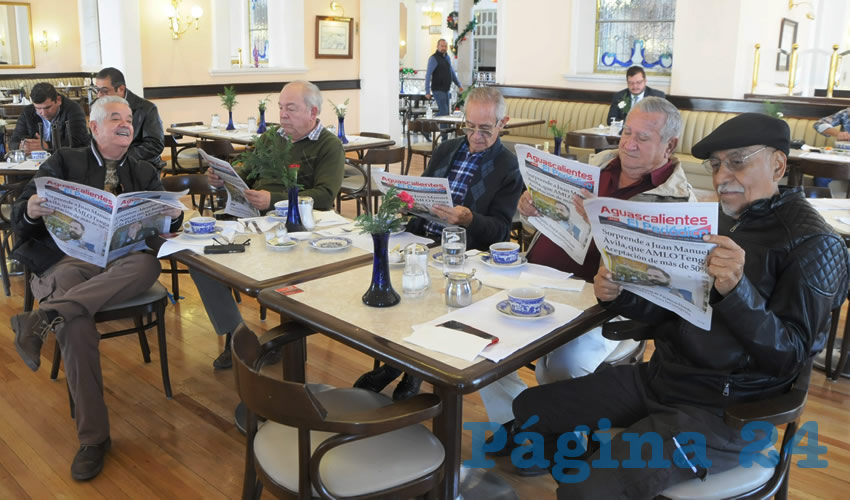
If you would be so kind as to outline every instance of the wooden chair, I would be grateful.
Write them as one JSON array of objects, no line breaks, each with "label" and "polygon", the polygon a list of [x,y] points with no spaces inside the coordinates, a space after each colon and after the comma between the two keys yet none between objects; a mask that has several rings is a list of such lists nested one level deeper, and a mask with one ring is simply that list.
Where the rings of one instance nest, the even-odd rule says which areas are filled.
[{"label": "wooden chair", "polygon": [[[212,141],[202,140],[196,141],[196,147],[211,156],[225,161],[232,162],[238,155],[230,142],[226,140],[216,140]],[[215,212],[216,198],[220,198],[226,196],[224,189],[216,191],[218,196],[210,197],[210,209]],[[205,172],[208,167],[199,154],[198,161],[201,172]],[[202,199],[198,206],[202,212],[205,207]]]},{"label": "wooden chair", "polygon": [[[407,159],[402,174],[405,175],[409,172],[412,158],[414,154],[423,156],[423,161],[427,162],[432,155],[437,146],[440,139],[440,129],[439,124],[431,121],[417,120],[412,120],[408,122],[408,127],[406,136],[407,142]],[[414,143],[413,139],[420,135],[425,138],[425,142]]]},{"label": "wooden chair", "polygon": [[343,182],[336,201],[337,212],[341,212],[341,201],[355,200],[357,204],[357,216],[361,211],[361,203],[366,214],[372,213],[369,200],[373,200],[374,210],[377,211],[378,197],[380,193],[380,189],[372,177],[372,170],[378,165],[383,165],[382,170],[389,172],[390,165],[398,163],[403,166],[404,158],[404,149],[401,145],[388,148],[370,149],[366,153],[362,160],[347,159]]},{"label": "wooden chair", "polygon": [[[178,142],[183,136],[179,134],[170,134],[165,136],[165,147],[170,149],[171,162],[171,166],[165,166],[160,174],[164,175],[192,174],[203,173],[202,168],[200,164],[198,151],[194,141],[188,142]],[[181,127],[199,125],[203,125],[203,122],[185,122],[183,123],[174,123],[171,127]],[[198,166],[192,166],[188,164],[197,162]],[[181,165],[181,161],[185,163]]]},{"label": "wooden chair", "polygon": [[[369,132],[360,132],[358,135],[362,137],[379,138],[377,139],[391,140],[391,136],[389,134]],[[358,159],[362,159],[364,154],[364,150],[357,150]],[[402,165],[403,168],[403,162]]]},{"label": "wooden chair", "polygon": [[[245,473],[242,499],[258,498],[264,487],[278,498],[311,498],[316,495],[321,498],[409,498],[427,494],[432,499],[443,473],[445,453],[441,442],[420,423],[438,416],[442,408],[439,398],[432,394],[422,394],[396,404],[385,396],[364,390],[351,388],[338,389],[314,386],[267,377],[258,372],[268,351],[289,341],[302,340],[302,336],[281,336],[261,346],[254,334],[243,323],[233,333],[232,344],[237,390],[247,408]],[[267,419],[258,430],[257,416]]]},{"label": "wooden chair", "polygon": [[13,232],[13,226],[11,221],[12,205],[28,182],[20,182],[18,183],[0,185],[0,277],[2,277],[4,292],[7,297],[10,296],[10,280],[6,260],[12,249],[11,243]]}]

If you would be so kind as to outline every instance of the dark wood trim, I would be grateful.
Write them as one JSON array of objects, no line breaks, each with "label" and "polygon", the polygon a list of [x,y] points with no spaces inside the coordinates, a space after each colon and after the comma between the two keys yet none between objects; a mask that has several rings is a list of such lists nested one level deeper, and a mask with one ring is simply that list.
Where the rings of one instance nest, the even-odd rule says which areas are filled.
[{"label": "dark wood trim", "polygon": [[[748,112],[765,113],[763,101],[770,100],[780,104],[782,113],[787,117],[808,118],[820,118],[831,114],[848,106],[848,101],[840,99],[794,98],[779,96],[746,95],[747,99],[725,99],[690,96],[668,95],[667,99],[681,110],[706,111],[734,113],[743,113]],[[524,86],[506,86],[499,85],[493,86],[499,89],[505,97],[571,101],[599,103],[610,104],[614,92],[552,87]]]},{"label": "dark wood trim", "polygon": [[93,77],[94,73],[78,72],[45,73],[5,73],[2,66],[0,66],[0,80],[17,79],[37,79],[41,78],[45,79],[56,78],[82,77],[84,78],[89,77]]},{"label": "dark wood trim", "polygon": [[[846,90],[834,89],[833,92],[833,98],[838,98],[844,100],[850,100],[850,90]],[[815,97],[825,98],[827,89],[815,89],[814,93]]]},{"label": "dark wood trim", "polygon": [[[284,84],[289,82],[258,82],[254,83],[231,83],[153,87],[144,87],[143,96],[147,99],[159,99],[215,96],[222,92],[224,86],[233,86],[238,94],[244,94],[279,93]],[[311,82],[318,86],[321,91],[344,90],[357,90],[361,88],[359,79],[353,80],[337,80],[317,81]]]}]

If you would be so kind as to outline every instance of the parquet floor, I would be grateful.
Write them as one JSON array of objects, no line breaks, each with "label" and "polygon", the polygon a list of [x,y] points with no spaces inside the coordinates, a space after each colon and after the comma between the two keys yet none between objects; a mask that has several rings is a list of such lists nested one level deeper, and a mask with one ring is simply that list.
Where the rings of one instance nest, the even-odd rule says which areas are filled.
[{"label": "parquet floor", "polygon": [[[94,498],[238,498],[241,492],[245,440],[232,425],[232,412],[237,402],[232,371],[214,372],[211,363],[223,346],[222,340],[214,335],[191,279],[181,274],[181,291],[185,298],[167,308],[168,350],[174,397],[167,401],[162,391],[156,343],[151,336],[152,364],[143,364],[136,338],[129,336],[101,342],[106,401],[110,411],[112,447],[102,474],[89,483],[76,483],[69,476],[70,463],[78,447],[74,424],[70,418],[64,375],[54,382],[48,378],[52,341],[44,349],[41,370],[34,373],[27,369],[14,350],[9,318],[22,310],[23,277],[13,277],[12,297],[0,297],[0,443],[0,499]],[[801,469],[794,464],[791,475],[791,497],[799,499],[821,498],[828,499],[846,498],[850,489],[850,379],[827,383],[821,372],[814,374],[804,421],[818,422],[819,444],[827,446],[826,469]],[[308,339],[308,380],[342,386],[350,385],[357,376],[370,368],[372,359],[317,335]],[[497,466],[523,499],[554,498],[555,483],[550,477],[522,478],[512,475],[507,460],[499,458]],[[247,324],[258,334],[276,325],[276,315],[261,323],[257,302],[247,297],[240,306]],[[464,421],[484,421],[485,415],[480,399],[475,393],[465,398]],[[533,384],[533,373],[523,369],[522,377]],[[465,453],[469,455],[469,434],[464,439]],[[162,284],[170,286],[170,277],[161,277]]]}]

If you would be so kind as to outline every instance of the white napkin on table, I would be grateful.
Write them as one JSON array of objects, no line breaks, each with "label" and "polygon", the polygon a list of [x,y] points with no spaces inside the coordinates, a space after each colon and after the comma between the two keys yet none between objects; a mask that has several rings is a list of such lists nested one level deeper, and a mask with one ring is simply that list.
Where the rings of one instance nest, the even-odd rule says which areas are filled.
[{"label": "white napkin on table", "polygon": [[403,340],[432,350],[450,355],[468,361],[472,361],[480,354],[482,350],[490,344],[491,340],[448,328],[430,325],[414,327],[414,333]]},{"label": "white napkin on table", "polygon": [[836,220],[846,225],[850,225],[850,217],[837,217]]},{"label": "white napkin on table", "polygon": [[313,217],[317,227],[331,226],[336,225],[349,223],[349,220],[333,211],[320,211],[314,210]]}]

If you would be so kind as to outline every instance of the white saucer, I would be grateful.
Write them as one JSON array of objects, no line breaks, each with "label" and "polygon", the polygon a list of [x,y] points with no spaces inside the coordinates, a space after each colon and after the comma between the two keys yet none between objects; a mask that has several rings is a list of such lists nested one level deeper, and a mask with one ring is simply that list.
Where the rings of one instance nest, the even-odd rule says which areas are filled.
[{"label": "white saucer", "polygon": [[351,246],[352,244],[352,240],[348,238],[334,236],[332,237],[326,237],[310,240],[309,243],[311,247],[319,251],[335,251],[342,250]]},{"label": "white saucer", "polygon": [[297,241],[293,240],[288,240],[281,244],[270,244],[267,240],[266,244],[266,248],[272,251],[280,252],[285,251],[291,250],[297,246]]},{"label": "white saucer", "polygon": [[493,268],[501,269],[518,268],[526,265],[528,261],[526,257],[522,255],[519,256],[518,260],[512,263],[508,264],[500,264],[493,262],[491,255],[482,255],[480,258],[481,262],[487,266]]},{"label": "white saucer", "polygon": [[544,301],[540,314],[536,316],[527,316],[514,314],[510,306],[509,300],[503,300],[497,304],[496,309],[501,313],[513,319],[528,320],[537,320],[549,316],[554,313],[554,307],[549,303]]},{"label": "white saucer", "polygon": [[214,231],[210,233],[205,233],[197,234],[190,231],[192,230],[186,230],[184,229],[182,234],[190,238],[199,239],[210,238],[214,237],[218,235],[222,232],[222,228],[219,226],[215,226]]}]

